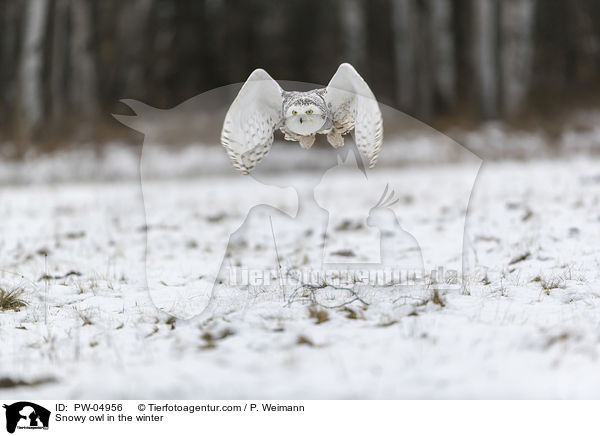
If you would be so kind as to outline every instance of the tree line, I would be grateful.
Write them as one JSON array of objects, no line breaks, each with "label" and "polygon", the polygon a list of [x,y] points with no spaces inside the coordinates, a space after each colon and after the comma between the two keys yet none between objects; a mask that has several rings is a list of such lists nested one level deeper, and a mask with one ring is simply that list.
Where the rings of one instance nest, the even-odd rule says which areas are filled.
[{"label": "tree line", "polygon": [[243,81],[254,68],[263,67],[276,79],[326,83],[340,62],[352,62],[382,102],[426,121],[473,122],[490,119],[520,120],[533,115],[547,116],[587,104],[595,105],[600,73],[600,2],[587,0],[291,0],[282,2],[262,0],[127,0],[0,0],[0,93],[1,140],[19,145],[18,150],[41,144],[59,145],[71,141],[100,141],[116,134],[118,127],[109,114],[118,110],[120,98],[134,98],[164,109],[215,87]]}]

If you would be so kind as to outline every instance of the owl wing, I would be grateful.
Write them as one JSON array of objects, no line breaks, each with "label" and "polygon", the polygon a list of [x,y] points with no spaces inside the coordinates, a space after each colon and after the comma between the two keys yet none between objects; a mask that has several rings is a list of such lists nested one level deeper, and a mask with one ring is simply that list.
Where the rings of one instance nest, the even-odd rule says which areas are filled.
[{"label": "owl wing", "polygon": [[273,140],[274,129],[282,120],[282,90],[275,80],[263,69],[256,69],[251,73],[228,110],[225,118],[221,135],[221,143],[226,150],[234,168],[247,175],[254,167],[270,150]]},{"label": "owl wing", "polygon": [[354,68],[353,66],[347,63],[343,63],[339,67],[326,88],[325,100],[333,115],[334,127],[343,134],[354,128],[354,135],[357,148],[369,162],[369,168],[374,167],[381,149],[383,138],[383,122],[381,112],[377,100],[367,84]]}]

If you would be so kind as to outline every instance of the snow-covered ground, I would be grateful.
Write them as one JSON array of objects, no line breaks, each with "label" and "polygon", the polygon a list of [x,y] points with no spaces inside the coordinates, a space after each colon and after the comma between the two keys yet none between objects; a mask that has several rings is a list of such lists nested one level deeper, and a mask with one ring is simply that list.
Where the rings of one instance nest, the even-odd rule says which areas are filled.
[{"label": "snow-covered ground", "polygon": [[[146,232],[149,253],[158,251],[169,265],[203,264],[201,260],[215,256],[213,239],[221,226],[229,227],[245,216],[232,193],[244,189],[245,179],[242,177],[207,179],[188,177],[152,181],[142,197],[142,187],[135,181],[4,186],[0,191],[2,261],[0,283],[3,290],[22,287],[28,306],[17,312],[0,311],[0,396],[7,398],[600,398],[600,285],[597,242],[600,240],[600,161],[586,159],[483,164],[467,210],[464,198],[472,188],[472,170],[462,163],[386,167],[373,179],[383,184],[392,183],[400,201],[394,208],[404,228],[409,228],[431,264],[443,266],[461,260],[460,249],[442,242],[455,239],[466,219],[464,286],[430,283],[418,292],[384,286],[360,291],[358,296],[332,288],[282,289],[276,286],[249,290],[218,282],[209,311],[189,319],[175,318],[156,307],[162,302],[146,289]],[[295,219],[258,210],[232,240],[226,258],[234,265],[249,258],[275,267],[278,258],[285,268],[312,262],[319,249],[301,249],[319,244],[313,215],[307,205],[315,176],[305,172],[294,177],[307,187],[300,198],[301,210]],[[372,205],[356,201],[360,181],[348,176],[333,191],[320,194],[331,207],[337,206],[352,216],[348,224],[328,226],[329,236],[352,256],[361,248],[353,245],[366,228],[355,223]],[[166,200],[164,220],[146,216],[143,201]],[[199,240],[190,223],[210,223],[215,232]],[[273,175],[273,185],[285,186],[290,174]],[[163,280],[177,292],[193,284]],[[160,245],[160,238],[152,239],[154,231],[178,243]],[[278,252],[275,256],[272,235],[277,234]],[[276,206],[294,209],[295,202]]]}]

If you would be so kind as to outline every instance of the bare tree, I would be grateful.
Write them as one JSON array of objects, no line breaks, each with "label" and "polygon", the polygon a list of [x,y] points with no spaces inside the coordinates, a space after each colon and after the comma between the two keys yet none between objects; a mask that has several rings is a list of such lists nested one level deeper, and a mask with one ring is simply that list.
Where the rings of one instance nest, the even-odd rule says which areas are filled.
[{"label": "bare tree", "polygon": [[339,4],[339,9],[341,14],[341,18],[343,37],[343,54],[345,59],[349,62],[353,63],[359,71],[363,70],[366,66],[366,42],[367,38],[365,21],[364,0],[348,0]]},{"label": "bare tree", "polygon": [[47,22],[48,2],[44,0],[30,0],[26,4],[22,46],[20,60],[18,105],[20,109],[17,121],[17,129],[18,141],[23,145],[32,141],[41,124],[44,115],[43,106],[42,72],[43,66],[43,37],[45,33]]},{"label": "bare tree", "polygon": [[499,97],[498,82],[498,43],[497,39],[498,27],[498,15],[497,13],[498,5],[496,0],[472,0],[473,9],[474,13],[473,17],[474,63],[474,74],[476,82],[477,94],[477,98],[481,116],[484,118],[494,118],[498,116],[498,101]]},{"label": "bare tree", "polygon": [[68,56],[67,54],[68,42],[68,19],[69,5],[68,0],[55,0],[52,20],[53,24],[52,47],[50,82],[51,113],[53,122],[59,122],[65,114],[67,101],[65,99],[66,92]]},{"label": "bare tree", "polygon": [[436,91],[444,108],[452,107],[455,103],[456,96],[455,83],[455,51],[453,35],[454,30],[452,24],[452,4],[451,0],[430,0],[431,31],[432,54],[434,62],[433,72]]},{"label": "bare tree", "polygon": [[98,87],[96,69],[92,45],[92,23],[91,6],[88,0],[71,0],[70,5],[72,29],[70,52],[70,67],[71,73],[70,77],[71,103],[73,109],[77,111],[80,117],[86,120],[91,120],[97,115],[98,103]]},{"label": "bare tree", "polygon": [[119,49],[121,50],[122,82],[122,88],[127,96],[133,96],[140,99],[143,96],[145,85],[144,69],[145,65],[144,60],[150,53],[145,49],[148,44],[148,40],[149,36],[146,32],[148,28],[150,15],[155,4],[153,0],[134,0],[123,3],[119,16],[118,33],[119,31]]},{"label": "bare tree", "polygon": [[416,114],[426,120],[431,119],[434,111],[434,93],[435,89],[434,82],[434,71],[437,67],[433,49],[433,43],[434,35],[432,31],[431,12],[430,10],[431,2],[426,1],[424,2],[414,2],[416,5],[416,12],[415,16],[416,24],[416,31],[415,38],[416,46],[414,47],[415,53],[419,53],[416,57],[416,89],[417,93],[416,108]]},{"label": "bare tree", "polygon": [[515,116],[521,107],[529,88],[531,76],[533,59],[533,25],[536,0],[506,0],[501,3],[501,65],[503,108],[504,114],[509,117]]},{"label": "bare tree", "polygon": [[0,6],[0,36],[2,39],[0,42],[0,65],[3,65],[0,69],[0,81],[3,85],[3,90],[0,94],[0,113],[6,125],[12,121],[13,115],[8,107],[10,103],[15,100],[16,94],[16,89],[15,82],[17,69],[14,61],[17,57],[17,46],[19,31],[18,27],[19,19],[18,6],[16,1],[12,0],[4,1]]},{"label": "bare tree", "polygon": [[409,0],[392,0],[392,20],[394,32],[394,42],[397,97],[402,109],[412,111],[417,115],[426,119],[432,118],[435,110],[435,96],[439,95],[445,105],[451,104],[454,93],[453,43],[451,37],[451,12],[449,0],[428,0],[417,2]]},{"label": "bare tree", "polygon": [[415,55],[415,19],[414,2],[411,0],[392,0],[392,17],[395,63],[396,77],[397,99],[401,109],[406,110],[410,110],[414,108],[415,94]]}]

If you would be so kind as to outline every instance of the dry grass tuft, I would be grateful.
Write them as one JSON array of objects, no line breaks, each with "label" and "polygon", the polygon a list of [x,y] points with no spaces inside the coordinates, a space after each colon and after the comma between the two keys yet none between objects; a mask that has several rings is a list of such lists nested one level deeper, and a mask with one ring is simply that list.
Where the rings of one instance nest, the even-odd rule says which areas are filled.
[{"label": "dry grass tuft", "polygon": [[530,258],[531,256],[531,252],[527,251],[527,252],[513,258],[509,263],[509,265],[513,265],[524,261]]},{"label": "dry grass tuft", "polygon": [[170,316],[166,321],[165,323],[170,326],[171,330],[174,330],[176,324],[177,318],[173,316]]},{"label": "dry grass tuft", "polygon": [[322,309],[318,309],[318,307],[314,305],[310,307],[309,308],[309,316],[310,318],[314,318],[316,320],[315,324],[321,324],[329,320],[329,317],[328,312]]},{"label": "dry grass tuft", "polygon": [[444,300],[440,295],[437,289],[435,289],[431,298],[431,301],[435,304],[440,306],[441,307],[445,307],[446,304]]},{"label": "dry grass tuft", "polygon": [[89,314],[84,313],[78,310],[76,310],[76,311],[82,322],[81,328],[82,327],[83,327],[94,324]]},{"label": "dry grass tuft", "polygon": [[23,307],[27,306],[27,304],[22,298],[23,292],[24,294],[24,289],[20,288],[10,290],[0,289],[0,310],[12,310],[16,312],[19,311]]},{"label": "dry grass tuft", "polygon": [[542,279],[540,283],[542,288],[543,289],[547,291],[551,290],[552,289],[558,289],[558,288],[562,289],[566,288],[565,280],[559,277],[555,277],[553,278],[548,278]]},{"label": "dry grass tuft", "polygon": [[363,320],[365,319],[364,314],[359,312],[358,311],[346,306],[342,309],[346,314],[346,318],[356,320],[360,319]]},{"label": "dry grass tuft", "polygon": [[0,378],[0,389],[11,389],[21,387],[33,387],[48,383],[53,383],[57,381],[54,377],[45,377],[31,380],[27,380],[13,379],[8,377]]},{"label": "dry grass tuft", "polygon": [[303,335],[299,335],[296,342],[299,345],[303,345],[314,346],[314,343],[307,337]]},{"label": "dry grass tuft", "polygon": [[217,342],[235,334],[235,332],[229,328],[225,328],[220,332],[216,334],[211,333],[210,331],[206,331],[202,333],[201,338],[205,343],[199,347],[203,349],[207,349],[216,348]]},{"label": "dry grass tuft", "polygon": [[389,327],[398,323],[398,321],[396,320],[392,320],[388,321],[377,324],[377,327]]}]

